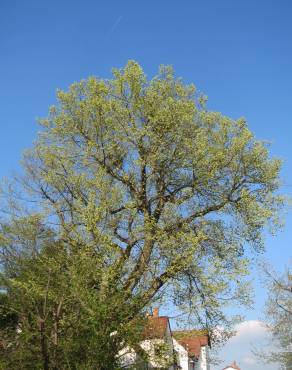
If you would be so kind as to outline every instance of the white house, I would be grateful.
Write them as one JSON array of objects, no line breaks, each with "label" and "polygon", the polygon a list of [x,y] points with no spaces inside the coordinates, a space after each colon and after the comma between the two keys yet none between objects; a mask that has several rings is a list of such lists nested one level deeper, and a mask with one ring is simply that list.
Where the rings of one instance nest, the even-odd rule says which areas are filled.
[{"label": "white house", "polygon": [[[146,369],[188,370],[209,370],[208,352],[210,345],[209,337],[204,333],[195,330],[181,331],[171,331],[169,319],[167,316],[159,316],[159,309],[154,309],[153,315],[148,316],[144,334],[144,339],[140,344],[141,349],[147,354],[148,360],[144,367]],[[138,354],[133,349],[126,348],[120,355],[122,365],[126,368],[134,365],[139,359]]]},{"label": "white house", "polygon": [[178,369],[187,370],[210,370],[209,359],[209,353],[210,343],[208,335],[196,330],[190,330],[186,331],[173,331],[173,340],[176,356]]},{"label": "white house", "polygon": [[230,365],[224,368],[223,370],[241,370],[240,368],[236,363],[236,361],[232,361],[234,362]]}]

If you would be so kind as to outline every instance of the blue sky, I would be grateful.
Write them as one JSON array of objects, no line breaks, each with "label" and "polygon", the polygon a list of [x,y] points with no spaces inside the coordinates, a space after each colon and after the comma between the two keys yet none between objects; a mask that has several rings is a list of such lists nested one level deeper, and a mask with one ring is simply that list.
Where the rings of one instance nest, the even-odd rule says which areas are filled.
[{"label": "blue sky", "polygon": [[[284,185],[283,192],[292,194],[292,147],[291,143],[292,91],[292,2],[288,0],[275,1],[269,0],[248,0],[242,1],[220,0],[194,0],[102,1],[86,0],[14,1],[2,0],[0,6],[0,119],[1,135],[0,155],[1,159],[0,176],[8,176],[19,168],[19,161],[22,151],[31,144],[38,130],[35,118],[45,116],[49,105],[55,103],[55,88],[66,88],[73,82],[91,75],[110,77],[111,67],[123,67],[128,59],[136,59],[150,77],[155,73],[159,64],[172,64],[178,76],[182,76],[186,82],[192,82],[209,97],[208,107],[235,118],[244,116],[257,137],[272,142],[271,152],[284,160],[282,175]],[[285,230],[274,238],[267,237],[267,258],[281,271],[291,255],[292,215],[289,209]],[[256,281],[256,308],[246,313],[249,320],[258,320],[265,296],[264,291]],[[256,268],[254,275],[257,282]]]}]

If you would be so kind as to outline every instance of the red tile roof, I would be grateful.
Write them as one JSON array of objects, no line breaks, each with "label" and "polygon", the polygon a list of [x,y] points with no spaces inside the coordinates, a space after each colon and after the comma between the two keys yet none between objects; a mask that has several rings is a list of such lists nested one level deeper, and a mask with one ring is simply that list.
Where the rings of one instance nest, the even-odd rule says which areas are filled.
[{"label": "red tile roof", "polygon": [[190,356],[194,356],[198,358],[200,355],[202,346],[207,346],[209,342],[209,340],[208,336],[199,336],[201,337],[184,338],[178,339],[178,341],[188,352]]},{"label": "red tile roof", "polygon": [[208,335],[206,331],[204,330],[184,330],[182,331],[173,331],[173,335],[178,342],[187,350],[190,356],[199,358],[201,351],[201,347],[204,346],[210,345],[210,340]]},{"label": "red tile roof", "polygon": [[169,324],[168,317],[166,316],[159,316],[157,317],[151,316],[148,317],[148,322],[144,330],[144,337],[148,339],[159,338],[164,338],[165,335]]}]

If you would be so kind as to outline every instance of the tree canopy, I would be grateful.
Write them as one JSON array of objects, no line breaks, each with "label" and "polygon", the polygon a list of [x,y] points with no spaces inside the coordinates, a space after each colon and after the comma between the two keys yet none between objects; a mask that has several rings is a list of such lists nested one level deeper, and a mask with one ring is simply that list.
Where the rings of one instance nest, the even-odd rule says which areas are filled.
[{"label": "tree canopy", "polygon": [[[123,323],[130,322],[156,299],[165,299],[180,311],[186,312],[204,327],[213,327],[228,322],[222,309],[228,301],[245,303],[248,298],[242,279],[248,272],[248,247],[257,252],[263,251],[262,232],[267,225],[277,226],[279,212],[284,200],[278,194],[280,161],[270,157],[266,143],[256,139],[242,118],[236,120],[206,109],[206,97],[197,93],[195,86],[186,84],[175,76],[170,66],[161,66],[158,75],[149,81],[138,63],[131,61],[122,69],[113,69],[113,79],[108,80],[92,77],[72,85],[67,92],[57,91],[58,104],[50,108],[48,117],[40,121],[41,130],[32,148],[25,152],[23,160],[24,175],[19,180],[14,198],[9,197],[11,218],[3,217],[1,233],[4,265],[8,267],[10,255],[32,253],[32,245],[39,246],[35,239],[27,235],[25,243],[20,243],[10,233],[13,222],[23,226],[31,216],[37,218],[44,231],[53,233],[54,255],[66,254],[65,260],[86,255],[93,259],[89,271],[95,270],[90,279],[95,301],[92,310],[102,305],[116,309],[105,311],[101,319],[107,322],[115,312]],[[22,206],[14,200],[22,196]]]},{"label": "tree canopy", "polygon": [[283,274],[277,274],[269,264],[265,263],[262,266],[262,270],[268,290],[268,296],[265,307],[265,325],[270,335],[270,339],[267,344],[268,349],[258,350],[255,351],[258,357],[268,363],[275,363],[279,365],[282,370],[290,370],[292,367],[292,283],[291,266]]}]

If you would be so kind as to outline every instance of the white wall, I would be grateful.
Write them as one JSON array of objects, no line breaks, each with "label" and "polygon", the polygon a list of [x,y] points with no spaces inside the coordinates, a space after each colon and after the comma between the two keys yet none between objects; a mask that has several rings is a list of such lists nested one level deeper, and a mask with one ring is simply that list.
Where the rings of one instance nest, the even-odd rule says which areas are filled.
[{"label": "white wall", "polygon": [[208,346],[202,346],[200,356],[197,363],[196,362],[195,370],[210,370],[209,363],[209,351]]},{"label": "white wall", "polygon": [[180,344],[177,342],[175,338],[173,338],[173,341],[174,349],[177,353],[178,359],[178,365],[181,366],[182,370],[189,370],[189,364],[188,353],[186,349]]}]

